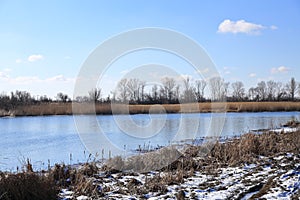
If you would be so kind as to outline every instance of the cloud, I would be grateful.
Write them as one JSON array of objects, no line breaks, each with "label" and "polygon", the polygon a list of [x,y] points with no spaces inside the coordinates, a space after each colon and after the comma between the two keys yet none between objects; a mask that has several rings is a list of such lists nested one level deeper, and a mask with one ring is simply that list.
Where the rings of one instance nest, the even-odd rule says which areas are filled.
[{"label": "cloud", "polygon": [[123,75],[124,75],[128,73],[130,71],[128,70],[124,70],[119,73]]},{"label": "cloud", "polygon": [[277,30],[278,28],[278,27],[273,25],[269,27],[271,28],[269,29],[273,30]]},{"label": "cloud", "polygon": [[280,67],[275,68],[277,67],[271,69],[271,74],[283,73],[287,73],[289,70],[290,72],[290,68],[289,68],[285,66],[278,66]]},{"label": "cloud", "polygon": [[66,78],[66,77],[62,75],[59,75],[45,79],[45,81],[50,82],[75,82],[75,79],[73,78]]},{"label": "cloud", "polygon": [[4,72],[1,72],[0,70],[0,79],[5,79],[9,78],[8,74]]},{"label": "cloud", "polygon": [[23,84],[36,83],[41,81],[41,79],[40,79],[36,76],[21,76],[19,77],[18,77],[10,79],[10,82],[16,84]]},{"label": "cloud", "polygon": [[24,61],[21,59],[16,59],[15,63],[16,62],[18,64],[22,63]]},{"label": "cloud", "polygon": [[250,72],[249,77],[253,78],[257,76],[255,73],[251,73]]},{"label": "cloud", "polygon": [[62,75],[56,75],[58,76],[51,77],[45,80],[50,81],[66,81],[67,79]]},{"label": "cloud", "polygon": [[27,60],[30,62],[35,62],[41,60],[45,59],[44,58],[44,56],[40,54],[32,54],[34,55],[30,55]]},{"label": "cloud", "polygon": [[[261,30],[266,29],[266,27],[262,25],[258,24],[251,23],[244,20],[232,21],[228,19],[226,19],[219,25],[217,33],[234,33],[234,34],[238,33],[242,33],[255,35],[260,33]],[[275,28],[275,27],[276,26],[272,27]]]}]

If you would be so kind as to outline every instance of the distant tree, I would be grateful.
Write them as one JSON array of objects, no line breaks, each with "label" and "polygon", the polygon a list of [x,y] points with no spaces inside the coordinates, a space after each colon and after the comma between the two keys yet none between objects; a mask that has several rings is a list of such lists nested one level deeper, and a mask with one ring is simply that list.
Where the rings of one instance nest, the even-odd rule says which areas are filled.
[{"label": "distant tree", "polygon": [[204,101],[204,91],[207,85],[207,82],[204,80],[196,80],[195,83],[195,94],[197,98],[198,103],[199,102]]},{"label": "distant tree", "polygon": [[263,101],[266,100],[267,94],[267,87],[265,81],[262,81],[257,84],[257,89],[259,100]]},{"label": "distant tree", "polygon": [[159,95],[158,86],[156,84],[152,87],[151,91],[151,95],[149,96],[152,98],[152,102],[153,100],[156,104],[159,99]]},{"label": "distant tree", "polygon": [[227,96],[229,83],[224,81],[225,80],[219,77],[214,77],[209,80],[209,87],[211,94],[211,100],[214,101],[225,101]]},{"label": "distant tree", "polygon": [[18,89],[15,93],[15,95],[14,95],[18,102],[20,102],[20,104],[28,104],[32,102],[33,100],[33,98],[32,98],[30,93],[25,91],[18,91]]},{"label": "distant tree", "polygon": [[192,85],[190,77],[187,77],[183,79],[183,101],[186,102],[191,102],[195,101],[196,97],[194,93],[195,90],[193,85]]},{"label": "distant tree", "polygon": [[162,99],[164,99],[168,101],[170,103],[175,100],[176,87],[176,83],[174,79],[175,78],[173,78],[166,77],[162,79],[162,85],[160,91]]},{"label": "distant tree", "polygon": [[88,92],[89,96],[89,100],[95,102],[97,102],[101,100],[101,89],[95,88],[93,89],[92,90]]},{"label": "distant tree", "polygon": [[57,100],[62,102],[66,102],[70,99],[69,98],[67,94],[64,94],[61,92],[57,94]]},{"label": "distant tree", "polygon": [[275,93],[277,85],[277,83],[275,81],[271,80],[270,80],[266,83],[267,85],[267,97],[268,101],[274,101],[276,99],[275,94],[277,93]]},{"label": "distant tree", "polygon": [[11,104],[11,100],[9,96],[5,93],[4,92],[0,94],[0,109],[2,109],[8,111],[10,110],[12,106]]},{"label": "distant tree", "polygon": [[49,103],[47,102],[52,102],[52,99],[51,98],[46,96],[47,95],[42,95],[44,96],[40,96],[39,101],[42,102]]},{"label": "distant tree", "polygon": [[286,95],[287,94],[285,88],[284,89],[284,84],[280,82],[276,82],[275,90],[274,95],[276,101],[279,101],[283,99]]},{"label": "distant tree", "polygon": [[249,100],[256,101],[260,100],[259,99],[259,95],[258,90],[259,89],[252,87],[250,88],[249,88],[248,92],[248,96]]},{"label": "distant tree", "polygon": [[232,83],[231,86],[233,90],[232,92],[232,96],[235,101],[242,101],[245,95],[245,91],[244,84],[240,81],[239,81]]},{"label": "distant tree", "polygon": [[125,78],[121,80],[120,80],[117,86],[117,88],[116,95],[119,100],[124,103],[125,102],[127,102],[129,97],[129,93],[127,85],[128,84],[128,80]]},{"label": "distant tree", "polygon": [[288,83],[286,87],[287,87],[287,90],[289,94],[290,100],[294,101],[295,99],[295,95],[297,92],[298,88],[297,83],[296,84],[295,78],[291,78],[290,83]]}]

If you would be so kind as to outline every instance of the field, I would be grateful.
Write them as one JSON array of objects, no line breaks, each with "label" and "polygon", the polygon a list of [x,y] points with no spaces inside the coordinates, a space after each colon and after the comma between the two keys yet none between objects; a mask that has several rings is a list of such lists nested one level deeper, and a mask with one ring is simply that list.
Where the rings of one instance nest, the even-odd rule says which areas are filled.
[{"label": "field", "polygon": [[104,104],[98,103],[94,105],[87,103],[74,103],[72,110],[72,103],[51,103],[19,107],[15,110],[5,111],[0,109],[0,116],[35,116],[58,115],[85,114],[93,114],[93,113],[106,115],[107,114],[133,114],[156,113],[195,113],[202,112],[200,113],[217,112],[260,112],[267,111],[271,112],[280,111],[300,111],[300,102],[225,102],[223,103],[207,103],[185,104],[142,105],[133,105],[117,104],[113,104],[112,108],[110,104]]}]

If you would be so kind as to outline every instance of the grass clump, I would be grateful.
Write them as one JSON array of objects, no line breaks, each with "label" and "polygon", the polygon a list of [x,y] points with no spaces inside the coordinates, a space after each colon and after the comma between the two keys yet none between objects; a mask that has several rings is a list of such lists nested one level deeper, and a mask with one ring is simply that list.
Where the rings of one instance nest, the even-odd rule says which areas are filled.
[{"label": "grass clump", "polygon": [[0,173],[0,199],[3,200],[53,200],[57,199],[58,189],[52,180],[48,177],[44,175],[26,172],[21,173],[13,174]]}]

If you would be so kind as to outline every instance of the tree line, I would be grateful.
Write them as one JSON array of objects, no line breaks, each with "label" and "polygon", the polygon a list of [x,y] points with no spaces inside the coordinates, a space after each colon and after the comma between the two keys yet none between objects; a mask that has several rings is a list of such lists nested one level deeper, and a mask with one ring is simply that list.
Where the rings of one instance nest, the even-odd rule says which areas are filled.
[{"label": "tree line", "polygon": [[242,81],[238,81],[231,83],[226,81],[220,77],[216,77],[209,80],[197,80],[193,81],[190,77],[183,78],[179,81],[171,77],[165,77],[161,79],[161,84],[147,85],[145,84],[147,83],[136,78],[126,79],[122,79],[117,85],[116,90],[111,92],[106,98],[102,98],[102,90],[98,88],[95,88],[88,91],[86,96],[79,96],[72,100],[68,95],[61,92],[53,99],[46,96],[33,97],[29,92],[23,91],[19,91],[11,92],[9,95],[5,93],[0,94],[0,109],[11,110],[19,106],[33,105],[43,103],[60,102],[64,103],[71,102],[86,102],[109,103],[114,102],[118,103],[141,104],[170,104],[196,102],[212,102],[229,101],[233,102],[246,101],[254,101],[258,102],[263,101],[299,101],[300,93],[300,84],[292,77],[288,83],[277,82],[272,80],[258,82],[255,87],[250,87],[247,91]]}]

